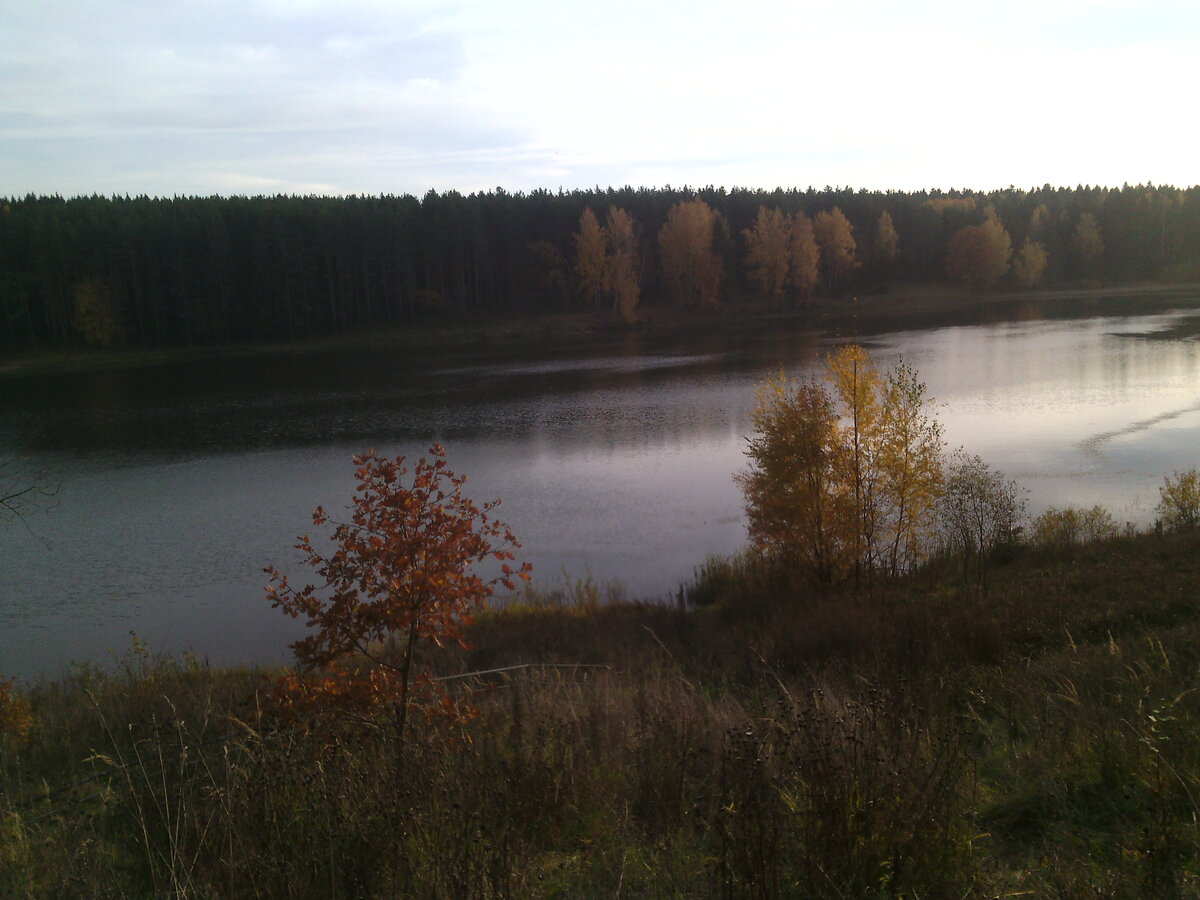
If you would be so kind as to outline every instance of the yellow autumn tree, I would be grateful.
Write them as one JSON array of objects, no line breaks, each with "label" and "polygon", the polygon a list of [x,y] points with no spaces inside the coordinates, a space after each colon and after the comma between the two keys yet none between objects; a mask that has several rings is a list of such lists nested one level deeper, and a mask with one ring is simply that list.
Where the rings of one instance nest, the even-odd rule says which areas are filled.
[{"label": "yellow autumn tree", "polygon": [[933,404],[915,371],[902,361],[887,374],[882,399],[882,415],[878,437],[882,486],[880,507],[874,514],[877,543],[871,548],[873,568],[892,576],[910,571],[931,553],[937,542],[938,507],[944,484],[944,443],[941,426],[932,413]]},{"label": "yellow autumn tree", "polygon": [[1037,286],[1043,280],[1048,264],[1048,254],[1040,242],[1027,237],[1021,247],[1013,257],[1012,266],[1013,275],[1019,286],[1027,289]]},{"label": "yellow autumn tree", "polygon": [[574,236],[575,250],[575,271],[579,295],[585,305],[597,306],[605,288],[605,265],[606,243],[603,231],[592,209],[588,206],[581,214],[579,232]]},{"label": "yellow autumn tree", "polygon": [[887,270],[899,255],[899,237],[889,212],[885,210],[881,214],[877,222],[874,248],[876,257],[882,270]]},{"label": "yellow autumn tree", "polygon": [[575,237],[575,270],[579,294],[583,301],[598,310],[604,302],[610,303],[613,310],[623,321],[634,322],[634,312],[640,297],[640,264],[634,223],[631,216],[622,208],[610,208],[605,225],[601,225],[589,206],[581,215],[580,228]]},{"label": "yellow autumn tree", "polygon": [[1176,472],[1165,478],[1160,488],[1160,501],[1155,510],[1159,514],[1158,527],[1174,533],[1196,531],[1200,526],[1200,471],[1194,468],[1184,472]]},{"label": "yellow autumn tree", "polygon": [[605,286],[612,299],[615,313],[626,323],[632,323],[635,319],[634,312],[640,297],[640,271],[635,230],[631,216],[624,209],[612,208],[604,228],[605,250]]},{"label": "yellow autumn tree", "polygon": [[714,233],[719,215],[700,198],[673,205],[658,237],[663,284],[667,292],[682,307],[710,307],[717,305],[722,263],[713,246]]},{"label": "yellow autumn tree", "polygon": [[816,381],[794,382],[781,375],[759,384],[753,416],[754,434],[748,441],[749,468],[734,476],[744,493],[751,547],[798,571],[816,584],[833,584],[848,576],[854,534],[852,510],[844,486],[844,451],[840,439],[837,409],[828,391]]},{"label": "yellow autumn tree", "polygon": [[871,364],[866,350],[857,345],[848,345],[829,355],[826,360],[827,373],[840,406],[844,423],[838,432],[843,451],[843,488],[851,499],[850,556],[856,581],[873,567],[879,529],[880,495],[882,488],[882,477],[879,441],[875,439],[881,431],[882,401],[885,384],[882,374]]},{"label": "yellow autumn tree", "polygon": [[768,209],[760,205],[754,226],[743,231],[746,247],[746,262],[749,278],[761,294],[771,299],[781,296],[787,283],[789,264],[790,219],[778,209]]},{"label": "yellow autumn tree", "polygon": [[853,226],[837,206],[831,210],[817,213],[813,220],[813,230],[815,239],[820,251],[820,264],[829,290],[833,291],[839,282],[858,266],[857,254],[857,245],[853,236]]},{"label": "yellow autumn tree", "polygon": [[995,283],[1007,273],[1010,267],[1011,239],[996,215],[990,207],[982,223],[962,228],[952,236],[947,247],[946,265],[947,273],[952,279],[959,280],[981,290]]},{"label": "yellow autumn tree", "polygon": [[749,468],[735,476],[744,493],[752,547],[797,569],[818,584],[904,573],[930,553],[936,541],[938,502],[941,494],[944,443],[927,394],[912,369],[902,364],[881,374],[862,347],[848,345],[827,357],[828,387],[815,381],[793,382],[781,376],[761,385],[753,418],[755,433],[748,442]]},{"label": "yellow autumn tree", "polygon": [[819,278],[820,253],[814,235],[812,221],[803,212],[797,212],[792,218],[789,230],[788,259],[788,284],[802,299],[807,300]]},{"label": "yellow autumn tree", "polygon": [[1039,204],[1031,213],[1028,233],[1028,237],[1036,241],[1042,242],[1049,232],[1051,221],[1051,214],[1045,204]]}]

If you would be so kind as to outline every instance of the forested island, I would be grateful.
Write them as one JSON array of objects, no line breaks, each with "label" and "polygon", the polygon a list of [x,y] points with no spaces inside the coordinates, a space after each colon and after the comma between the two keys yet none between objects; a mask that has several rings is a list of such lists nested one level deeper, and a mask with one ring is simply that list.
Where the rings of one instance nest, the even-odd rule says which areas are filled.
[{"label": "forested island", "polygon": [[423,197],[29,197],[0,200],[0,352],[115,346],[154,348],[288,340],[428,321],[466,323],[490,317],[590,310],[633,322],[641,306],[703,309],[765,299],[781,304],[888,289],[891,285],[953,283],[968,289],[1053,287],[1151,281],[1194,281],[1200,278],[1200,187],[1128,186],[1023,190],[882,192],[831,188],[800,190],[654,188],[518,193],[428,193]]}]

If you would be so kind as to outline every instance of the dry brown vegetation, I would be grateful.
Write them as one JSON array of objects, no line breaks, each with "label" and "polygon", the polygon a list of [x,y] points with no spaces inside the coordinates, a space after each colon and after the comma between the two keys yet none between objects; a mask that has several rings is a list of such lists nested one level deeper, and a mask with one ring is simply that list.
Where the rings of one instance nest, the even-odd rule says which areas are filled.
[{"label": "dry brown vegetation", "polygon": [[1200,704],[1193,690],[1200,661],[1200,561],[1194,533],[1129,536],[1065,547],[1019,548],[996,564],[986,595],[953,559],[936,562],[905,582],[818,592],[750,559],[710,560],[675,606],[599,601],[599,589],[586,581],[560,599],[527,595],[474,625],[475,648],[426,657],[442,673],[518,667],[445,683],[474,699],[480,717],[457,730],[411,728],[401,766],[390,745],[396,733],[349,721],[317,732],[275,721],[256,672],[215,671],[186,659],[156,657],[137,644],[116,673],[82,667],[27,693],[33,720],[27,735],[6,734],[0,781],[0,893],[6,896],[533,896],[964,897],[1030,892],[1031,896],[1192,896],[1197,890]]}]

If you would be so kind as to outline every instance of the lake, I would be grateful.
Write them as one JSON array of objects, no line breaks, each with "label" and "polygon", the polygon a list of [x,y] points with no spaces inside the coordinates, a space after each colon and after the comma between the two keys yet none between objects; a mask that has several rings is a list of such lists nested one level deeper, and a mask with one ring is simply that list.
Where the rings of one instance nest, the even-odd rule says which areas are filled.
[{"label": "lake", "polygon": [[[167,365],[135,370],[0,379],[0,460],[20,456],[52,472],[59,489],[49,512],[0,527],[0,672],[25,677],[56,674],[70,660],[107,664],[129,646],[131,630],[156,650],[190,649],[216,663],[282,661],[299,630],[263,600],[263,566],[274,563],[302,584],[307,575],[292,546],[318,504],[339,511],[353,492],[351,456],[371,446],[388,455],[418,455],[434,440],[446,446],[451,469],[469,475],[468,492],[478,501],[501,497],[500,517],[513,527],[542,587],[583,576],[622,582],[627,596],[667,598],[709,553],[729,553],[745,545],[745,525],[733,473],[742,466],[755,384],[770,372],[813,373],[839,336],[815,333],[785,320],[669,336],[635,333],[522,352],[484,347],[452,353],[345,352]],[[1200,465],[1200,349],[1195,296],[1154,314],[1048,318],[1026,310],[1013,321],[968,321],[857,335],[884,367],[902,358],[916,369],[933,397],[949,444],[977,454],[1027,487],[1032,513],[1051,505],[1104,503],[1119,521],[1150,524],[1164,474]]]}]

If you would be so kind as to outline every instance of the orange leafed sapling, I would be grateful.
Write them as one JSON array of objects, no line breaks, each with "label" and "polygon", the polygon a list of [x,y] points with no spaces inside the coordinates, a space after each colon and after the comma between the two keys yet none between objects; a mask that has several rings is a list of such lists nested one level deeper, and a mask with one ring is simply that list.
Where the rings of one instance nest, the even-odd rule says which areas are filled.
[{"label": "orange leafed sapling", "polygon": [[[513,591],[516,580],[529,580],[530,564],[513,565],[519,544],[508,527],[492,516],[498,500],[478,506],[462,492],[467,478],[449,470],[442,446],[435,445],[409,469],[403,456],[391,461],[371,451],[354,458],[357,485],[347,521],[334,521],[320,506],[312,513],[314,526],[332,525],[333,553],[322,554],[306,534],[295,546],[321,578],[321,587],[309,584],[297,589],[273,566],[264,569],[270,577],[266,592],[273,605],[294,618],[304,618],[312,633],[291,645],[304,674],[290,676],[281,687],[284,704],[317,706],[363,715],[391,708],[401,738],[411,705],[430,713],[447,712],[460,717],[470,712],[454,704],[425,671],[415,671],[416,650],[422,644],[467,646],[463,630],[500,585]],[[479,574],[477,566],[494,565],[496,574]],[[360,665],[345,667],[346,660],[356,660]]]}]

